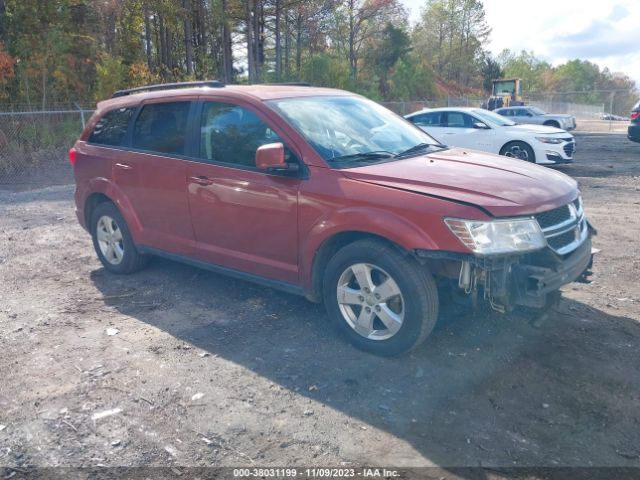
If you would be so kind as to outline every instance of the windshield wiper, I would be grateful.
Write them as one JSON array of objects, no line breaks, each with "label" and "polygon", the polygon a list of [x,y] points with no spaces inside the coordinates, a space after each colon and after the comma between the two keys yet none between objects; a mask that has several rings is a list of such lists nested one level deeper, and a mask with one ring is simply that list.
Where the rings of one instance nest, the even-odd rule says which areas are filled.
[{"label": "windshield wiper", "polygon": [[421,151],[426,149],[430,147],[434,147],[442,149],[447,148],[447,146],[440,144],[420,143],[395,155],[396,158],[401,158]]},{"label": "windshield wiper", "polygon": [[357,160],[372,160],[386,158],[390,158],[396,155],[392,152],[381,150],[379,151],[375,151],[358,153],[334,157],[330,160],[334,161]]}]

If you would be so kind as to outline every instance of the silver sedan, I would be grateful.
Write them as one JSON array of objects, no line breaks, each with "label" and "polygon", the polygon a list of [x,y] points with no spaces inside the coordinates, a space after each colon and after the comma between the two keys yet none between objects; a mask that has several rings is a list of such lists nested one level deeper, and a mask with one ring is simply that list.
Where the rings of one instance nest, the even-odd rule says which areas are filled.
[{"label": "silver sedan", "polygon": [[496,109],[495,112],[510,119],[516,123],[525,124],[533,124],[544,125],[559,128],[568,131],[572,130],[576,128],[576,120],[574,116],[566,114],[549,114],[538,108],[533,106],[513,106]]}]

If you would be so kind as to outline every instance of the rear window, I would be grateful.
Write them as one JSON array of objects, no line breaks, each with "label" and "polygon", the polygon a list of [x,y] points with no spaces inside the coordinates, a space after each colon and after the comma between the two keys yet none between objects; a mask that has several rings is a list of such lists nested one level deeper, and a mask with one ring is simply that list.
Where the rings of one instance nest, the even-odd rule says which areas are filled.
[{"label": "rear window", "polygon": [[170,102],[164,103],[145,105],[134,123],[132,147],[143,150],[160,153],[181,155],[185,155],[185,140],[190,106],[190,102]]},{"label": "rear window", "polygon": [[128,125],[135,108],[119,108],[108,112],[103,115],[97,123],[92,132],[88,140],[91,143],[103,145],[116,146],[122,145],[127,131]]}]

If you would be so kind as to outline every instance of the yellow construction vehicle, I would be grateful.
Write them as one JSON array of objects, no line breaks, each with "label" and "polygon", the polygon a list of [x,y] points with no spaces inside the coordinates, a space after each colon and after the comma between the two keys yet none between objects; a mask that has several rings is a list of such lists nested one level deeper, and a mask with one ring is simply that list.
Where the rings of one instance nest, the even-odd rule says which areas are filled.
[{"label": "yellow construction vehicle", "polygon": [[492,110],[503,107],[524,105],[521,94],[521,79],[517,78],[512,78],[508,79],[496,79],[492,81],[492,94],[487,103],[487,109]]}]

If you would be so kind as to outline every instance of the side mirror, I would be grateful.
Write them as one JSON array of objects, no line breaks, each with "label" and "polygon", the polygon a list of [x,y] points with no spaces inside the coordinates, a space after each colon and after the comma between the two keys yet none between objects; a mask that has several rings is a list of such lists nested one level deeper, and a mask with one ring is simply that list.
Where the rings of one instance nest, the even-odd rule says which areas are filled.
[{"label": "side mirror", "polygon": [[481,122],[474,122],[473,124],[473,128],[476,129],[489,129],[489,127],[485,124]]},{"label": "side mirror", "polygon": [[260,146],[256,151],[256,165],[258,169],[265,170],[288,170],[288,166],[285,160],[284,144],[280,143],[273,143]]}]

